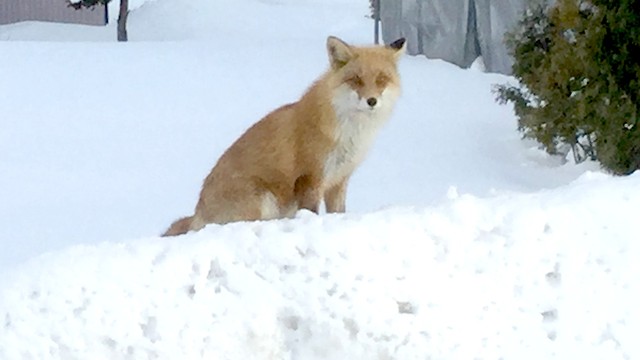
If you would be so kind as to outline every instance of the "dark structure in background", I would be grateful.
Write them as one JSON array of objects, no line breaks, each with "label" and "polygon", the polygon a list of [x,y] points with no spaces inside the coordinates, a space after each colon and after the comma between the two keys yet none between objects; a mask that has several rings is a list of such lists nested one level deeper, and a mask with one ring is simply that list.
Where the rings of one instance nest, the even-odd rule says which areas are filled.
[{"label": "dark structure in background", "polygon": [[380,15],[382,26],[382,37],[386,43],[400,37],[407,37],[407,52],[412,55],[423,54],[431,58],[439,58],[463,67],[469,67],[478,56],[482,56],[487,71],[510,74],[513,61],[503,41],[506,32],[512,30],[522,16],[528,4],[538,0],[380,0]]},{"label": "dark structure in background", "polygon": [[24,21],[44,21],[92,25],[105,25],[108,20],[107,10],[106,6],[100,5],[92,9],[88,9],[76,10],[69,7],[66,0],[0,0],[0,25],[14,23]]}]

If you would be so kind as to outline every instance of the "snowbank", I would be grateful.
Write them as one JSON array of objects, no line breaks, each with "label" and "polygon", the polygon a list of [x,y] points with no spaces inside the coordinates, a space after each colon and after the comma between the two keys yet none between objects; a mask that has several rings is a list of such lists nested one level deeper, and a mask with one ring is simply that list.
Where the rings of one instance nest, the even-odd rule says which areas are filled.
[{"label": "snowbank", "polygon": [[297,219],[206,227],[203,231],[176,238],[148,238],[126,244],[107,243],[96,246],[80,246],[36,258],[15,270],[2,285],[0,308],[0,358],[5,359],[418,359],[524,359],[627,359],[640,357],[636,336],[640,331],[640,293],[636,218],[640,196],[640,175],[619,179],[588,173],[569,186],[529,195],[509,194],[483,199],[450,191],[449,201],[432,208],[394,208],[366,215],[323,216],[301,213]]}]

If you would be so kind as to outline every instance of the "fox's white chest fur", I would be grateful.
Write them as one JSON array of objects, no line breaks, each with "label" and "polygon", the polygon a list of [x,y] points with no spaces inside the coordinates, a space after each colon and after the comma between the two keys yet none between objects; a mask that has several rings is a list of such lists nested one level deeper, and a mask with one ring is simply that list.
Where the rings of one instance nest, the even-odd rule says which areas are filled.
[{"label": "fox's white chest fur", "polygon": [[336,114],[337,121],[335,134],[336,146],[328,155],[324,167],[325,185],[330,186],[349,176],[362,161],[374,140],[378,131],[389,117],[398,93],[390,89],[385,90],[378,100],[378,104],[372,108],[367,104],[365,99],[359,99],[356,93],[346,86],[340,86],[335,92],[332,104]]}]

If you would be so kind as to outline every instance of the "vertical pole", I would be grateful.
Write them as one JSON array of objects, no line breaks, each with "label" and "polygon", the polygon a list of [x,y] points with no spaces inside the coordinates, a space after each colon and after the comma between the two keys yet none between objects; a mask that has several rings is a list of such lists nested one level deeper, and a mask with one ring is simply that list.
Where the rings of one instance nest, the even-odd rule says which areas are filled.
[{"label": "vertical pole", "polygon": [[108,7],[108,3],[104,3],[106,4],[103,4],[104,8],[104,23],[106,26],[109,22],[109,16]]},{"label": "vertical pole", "polygon": [[379,44],[379,38],[380,18],[380,4],[381,0],[374,0],[374,42],[376,45]]}]

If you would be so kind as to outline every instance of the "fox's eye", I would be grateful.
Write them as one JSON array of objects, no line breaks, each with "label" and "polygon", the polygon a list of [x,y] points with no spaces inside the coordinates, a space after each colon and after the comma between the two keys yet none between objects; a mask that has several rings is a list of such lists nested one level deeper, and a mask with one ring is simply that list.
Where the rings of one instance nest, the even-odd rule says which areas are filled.
[{"label": "fox's eye", "polygon": [[387,75],[383,74],[379,74],[376,78],[376,84],[377,86],[382,87],[386,86],[390,79]]},{"label": "fox's eye", "polygon": [[353,76],[347,80],[348,83],[356,87],[361,87],[365,84],[359,76]]}]

